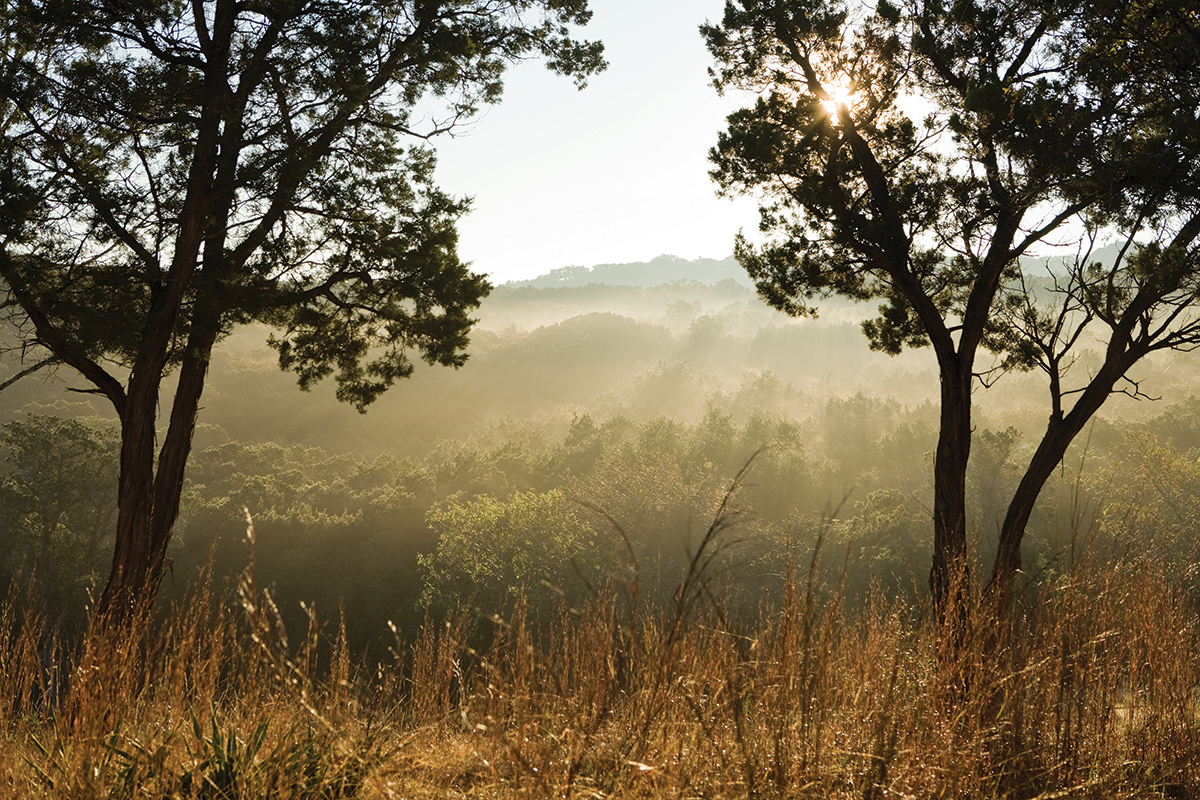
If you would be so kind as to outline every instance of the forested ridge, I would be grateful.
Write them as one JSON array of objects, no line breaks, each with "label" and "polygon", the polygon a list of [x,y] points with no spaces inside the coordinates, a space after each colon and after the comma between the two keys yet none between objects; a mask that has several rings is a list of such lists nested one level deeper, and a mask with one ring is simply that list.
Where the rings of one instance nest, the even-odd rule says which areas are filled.
[{"label": "forested ridge", "polygon": [[[365,649],[389,636],[388,621],[411,634],[425,617],[467,601],[487,613],[502,612],[518,595],[534,599],[546,614],[562,591],[579,603],[597,585],[643,569],[645,587],[668,599],[738,470],[749,467],[734,500],[740,515],[721,560],[726,587],[746,610],[779,587],[787,561],[808,550],[825,517],[837,511],[823,545],[833,567],[825,580],[845,580],[849,597],[862,601],[873,584],[893,594],[919,592],[927,554],[929,467],[936,431],[935,380],[920,351],[895,358],[865,351],[857,322],[864,310],[849,303],[832,305],[815,320],[781,321],[741,284],[687,280],[688,262],[673,260],[677,280],[649,288],[595,283],[572,287],[501,285],[484,304],[471,360],[458,372],[432,373],[387,396],[366,416],[340,406],[321,388],[301,395],[277,369],[256,328],[236,334],[219,350],[171,552],[173,585],[180,592],[214,552],[216,574],[232,580],[246,566],[245,510],[255,519],[259,579],[272,584],[286,619],[301,620],[301,602],[330,615],[343,608],[354,647]],[[1187,532],[1197,508],[1200,409],[1193,369],[1181,353],[1147,365],[1163,400],[1115,403],[1071,454],[1039,507],[1027,552],[1026,590],[1034,591],[1089,551],[1149,563],[1186,565],[1196,545]],[[69,389],[69,377],[17,383],[3,393],[5,579],[36,573],[58,609],[77,608],[105,573],[115,467],[113,426]],[[970,492],[975,549],[982,564],[995,546],[995,529],[1037,424],[1026,413],[1028,387],[1018,373],[987,394],[972,465]]]}]

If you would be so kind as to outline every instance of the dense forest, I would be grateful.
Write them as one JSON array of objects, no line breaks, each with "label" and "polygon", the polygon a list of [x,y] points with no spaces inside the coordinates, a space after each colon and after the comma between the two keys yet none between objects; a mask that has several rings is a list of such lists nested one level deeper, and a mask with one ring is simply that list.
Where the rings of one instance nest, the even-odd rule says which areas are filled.
[{"label": "dense forest", "polygon": [[[561,596],[578,605],[601,585],[638,580],[644,596],[669,600],[716,516],[727,514],[712,569],[732,606],[748,613],[779,590],[791,563],[808,562],[820,537],[824,582],[843,585],[850,602],[862,602],[874,588],[921,597],[928,572],[932,448],[936,437],[935,375],[924,350],[891,357],[867,350],[858,325],[871,309],[844,302],[825,306],[816,320],[790,320],[765,308],[728,260],[688,262],[665,255],[645,264],[562,269],[536,280],[498,286],[481,308],[469,362],[459,370],[424,370],[360,416],[321,385],[305,395],[278,369],[262,328],[241,329],[223,343],[215,357],[164,591],[178,595],[212,555],[217,576],[230,581],[247,566],[246,511],[254,518],[257,579],[270,586],[286,620],[303,623],[302,603],[329,621],[342,614],[354,649],[378,651],[396,629],[412,637],[422,621],[468,603],[485,614],[502,613],[520,596],[546,616]],[[1167,566],[1181,580],[1194,582],[1195,524],[1200,507],[1200,382],[1189,354],[1171,354],[1147,363],[1135,378],[1156,401],[1116,397],[1073,451],[1040,501],[1026,546],[1024,589],[1032,593],[1088,556]],[[0,522],[4,580],[22,585],[31,574],[62,619],[75,619],[107,574],[116,478],[115,426],[64,374],[31,375],[0,393]],[[1038,380],[1013,372],[978,395],[977,439],[970,472],[971,530],[980,564],[989,563],[999,519],[1042,421],[1029,412],[1040,401]]]}]

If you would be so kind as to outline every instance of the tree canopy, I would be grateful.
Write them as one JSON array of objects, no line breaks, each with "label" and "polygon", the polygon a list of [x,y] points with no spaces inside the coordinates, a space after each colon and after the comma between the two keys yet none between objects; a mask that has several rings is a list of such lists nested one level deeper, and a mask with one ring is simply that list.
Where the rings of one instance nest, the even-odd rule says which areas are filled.
[{"label": "tree canopy", "polygon": [[[153,594],[173,521],[212,346],[238,324],[270,324],[281,367],[295,372],[303,389],[333,374],[338,397],[362,409],[413,367],[413,357],[452,367],[463,364],[473,310],[490,286],[456,255],[456,222],[469,205],[438,190],[433,181],[434,157],[423,142],[500,98],[505,67],[532,56],[580,83],[603,66],[600,44],[573,39],[571,29],[590,18],[586,0],[266,0],[251,2],[228,0],[18,0],[3,7],[0,115],[0,273],[3,309],[35,345],[75,370],[112,403],[121,420],[122,438],[116,557],[104,605],[130,606],[135,598]],[[178,376],[165,436],[158,445],[155,419],[164,377],[171,371]]]},{"label": "tree canopy", "polygon": [[[733,113],[711,154],[714,178],[724,191],[761,197],[761,247],[739,236],[735,253],[769,303],[790,315],[813,314],[815,300],[835,294],[880,302],[879,315],[862,326],[872,347],[893,354],[907,347],[931,346],[941,381],[941,421],[935,468],[933,593],[942,603],[967,582],[965,478],[971,443],[971,391],[1009,369],[1040,369],[1047,375],[1049,424],[1007,511],[992,583],[1006,596],[1020,564],[1020,540],[1037,494],[1075,436],[1114,391],[1140,392],[1136,384],[1123,382],[1133,364],[1157,349],[1194,347],[1200,340],[1196,301],[1200,283],[1197,237],[1200,232],[1200,97],[1200,16],[1191,4],[1168,0],[1131,3],[1099,2],[877,2],[870,10],[839,2],[728,1],[722,23],[703,27],[717,88],[753,91],[754,104]],[[1036,292],[1025,256],[1066,253],[1048,291]],[[1105,357],[1098,371],[1070,370],[1079,352],[1097,342]],[[1103,259],[1096,243],[1118,242]]]}]

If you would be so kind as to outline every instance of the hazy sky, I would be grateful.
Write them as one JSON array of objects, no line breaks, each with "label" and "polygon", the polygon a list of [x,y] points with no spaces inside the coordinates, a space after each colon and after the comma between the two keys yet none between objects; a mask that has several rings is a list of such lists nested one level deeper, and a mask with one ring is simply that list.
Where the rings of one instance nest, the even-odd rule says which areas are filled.
[{"label": "hazy sky", "polygon": [[706,156],[735,101],[719,97],[708,82],[709,57],[696,28],[705,20],[720,21],[724,0],[591,0],[595,15],[585,34],[605,42],[609,70],[593,78],[581,93],[569,80],[548,73],[540,64],[529,63],[510,72],[503,101],[454,137],[437,139],[439,184],[452,194],[474,196],[474,210],[460,225],[460,255],[498,282],[532,277],[561,266],[642,261],[666,253],[688,258],[728,256],[738,228],[755,229],[758,220],[753,201],[716,198]]}]

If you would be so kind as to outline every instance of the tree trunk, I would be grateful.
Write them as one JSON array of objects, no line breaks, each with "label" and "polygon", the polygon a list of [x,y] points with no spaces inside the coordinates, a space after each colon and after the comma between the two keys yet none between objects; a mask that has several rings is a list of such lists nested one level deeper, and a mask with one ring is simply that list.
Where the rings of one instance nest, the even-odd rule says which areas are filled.
[{"label": "tree trunk", "polygon": [[941,364],[941,409],[939,435],[934,466],[934,552],[929,581],[932,598],[940,618],[948,609],[962,605],[968,587],[969,575],[966,541],[966,472],[971,440],[971,379],[969,371],[964,380],[959,369]]},{"label": "tree trunk", "polygon": [[[170,427],[156,466],[155,455],[157,410],[162,379],[168,365],[168,350],[177,335],[187,289],[192,285],[210,221],[213,180],[217,160],[221,118],[213,108],[206,108],[200,124],[195,154],[189,170],[188,187],[167,279],[152,289],[150,310],[141,337],[142,344],[129,379],[127,396],[120,410],[122,443],[114,556],[110,577],[97,609],[102,619],[121,623],[152,607],[164,569],[166,551],[178,510],[184,468],[190,451],[195,418],[217,326],[204,327],[205,334],[197,342],[197,318],[202,309],[213,311],[208,304],[196,304],[171,415]],[[220,3],[217,15],[226,34],[232,22],[228,3]],[[221,57],[228,58],[227,50],[219,48]],[[220,95],[219,86],[211,91]]]},{"label": "tree trunk", "polygon": [[138,406],[130,403],[122,420],[122,453],[118,505],[118,519],[112,571],[98,608],[102,618],[119,624],[135,618],[153,607],[165,568],[167,551],[179,510],[187,461],[190,455],[199,405],[218,328],[213,322],[217,311],[204,303],[204,313],[198,308],[193,317],[192,326],[174,397],[168,430],[155,465],[153,454],[155,435],[155,404],[150,404],[141,414],[135,413]]},{"label": "tree trunk", "polygon": [[1069,446],[1111,394],[1118,381],[1145,353],[1145,348],[1127,350],[1111,344],[1107,360],[1066,416],[1052,416],[1046,431],[1026,470],[1010,503],[1000,532],[999,547],[987,591],[997,615],[1006,613],[1011,602],[1015,579],[1021,567],[1020,549],[1024,534],[1035,503],[1046,483],[1065,456]]},{"label": "tree trunk", "polygon": [[118,499],[118,515],[112,569],[97,611],[106,623],[124,624],[149,611],[154,604],[166,564],[166,554],[179,511],[186,466],[189,459],[200,402],[217,333],[219,314],[213,302],[197,303],[174,396],[168,429],[156,462],[154,456],[158,391],[166,364],[165,356],[157,370],[152,393],[147,389],[135,394],[136,376],[131,376],[129,400],[121,419],[122,447]]},{"label": "tree trunk", "polygon": [[121,417],[121,442],[118,493],[118,514],[114,540],[114,555],[109,579],[97,609],[103,620],[122,621],[136,616],[143,591],[150,581],[151,525],[153,510],[154,451],[158,389],[161,383],[161,369],[158,364],[147,364],[143,361],[130,377],[129,390]]},{"label": "tree trunk", "polygon": [[1015,577],[1022,565],[1020,550],[1023,535],[1037,499],[1046,482],[1061,462],[1073,436],[1066,435],[1061,420],[1052,420],[1042,440],[1034,454],[1010,502],[1001,528],[998,548],[988,589],[997,613],[1004,613],[1010,604]]}]

